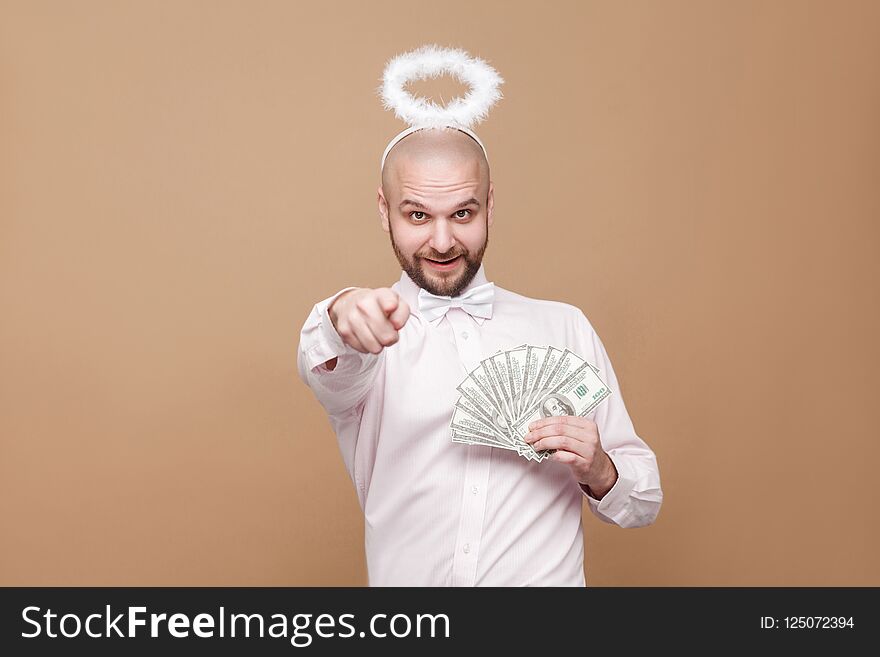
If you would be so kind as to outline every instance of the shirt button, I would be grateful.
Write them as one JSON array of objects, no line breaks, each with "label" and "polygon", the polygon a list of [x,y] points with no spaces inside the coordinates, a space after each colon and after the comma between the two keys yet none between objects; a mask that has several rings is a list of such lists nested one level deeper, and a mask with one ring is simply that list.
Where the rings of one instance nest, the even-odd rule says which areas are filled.
[{"label": "shirt button", "polygon": [[469,334],[466,330],[461,333],[461,337],[466,340],[469,338]]},{"label": "shirt button", "polygon": [[478,487],[475,485],[471,488],[472,494],[477,495],[478,493]]},{"label": "shirt button", "polygon": [[462,549],[464,553],[467,554],[470,552],[470,547],[468,543],[465,543]]}]

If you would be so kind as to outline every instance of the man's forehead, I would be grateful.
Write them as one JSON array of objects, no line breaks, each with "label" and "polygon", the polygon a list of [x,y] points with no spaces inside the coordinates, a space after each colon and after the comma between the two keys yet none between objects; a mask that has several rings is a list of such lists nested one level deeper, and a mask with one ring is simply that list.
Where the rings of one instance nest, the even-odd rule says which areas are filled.
[{"label": "man's forehead", "polygon": [[410,200],[422,205],[439,209],[445,209],[472,199],[485,198],[488,182],[480,173],[478,164],[458,168],[436,167],[401,168],[392,174],[384,191],[389,202],[397,204]]},{"label": "man's forehead", "polygon": [[400,169],[395,176],[392,184],[394,193],[399,200],[409,198],[427,202],[445,204],[472,196],[477,197],[483,195],[487,182],[480,174],[479,167],[473,165],[457,167],[434,167],[430,166]]}]

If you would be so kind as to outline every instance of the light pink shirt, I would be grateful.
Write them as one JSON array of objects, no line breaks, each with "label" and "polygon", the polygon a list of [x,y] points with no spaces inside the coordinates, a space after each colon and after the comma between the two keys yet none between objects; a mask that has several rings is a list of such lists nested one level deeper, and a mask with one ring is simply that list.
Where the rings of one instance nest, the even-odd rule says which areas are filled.
[{"label": "light pink shirt", "polygon": [[[654,522],[663,500],[655,454],[635,432],[606,350],[587,318],[577,307],[561,302],[528,298],[497,286],[491,319],[476,318],[456,307],[429,324],[418,312],[418,287],[403,271],[392,287],[409,304],[412,314],[400,332],[399,341],[377,355],[360,353],[344,345],[328,317],[327,306],[348,287],[315,305],[302,330],[298,354],[298,372],[326,410],[365,517],[365,548],[370,586],[585,586],[582,511],[583,498],[597,519],[624,527],[644,526]],[[534,463],[509,450],[452,443],[449,426],[459,384],[482,359],[525,343],[570,349],[600,369],[600,376],[614,392],[589,415],[597,424],[602,445],[618,469],[619,479],[600,502],[582,490],[568,465],[548,461]],[[482,266],[467,289],[488,282]],[[334,371],[322,364],[338,356]]]}]

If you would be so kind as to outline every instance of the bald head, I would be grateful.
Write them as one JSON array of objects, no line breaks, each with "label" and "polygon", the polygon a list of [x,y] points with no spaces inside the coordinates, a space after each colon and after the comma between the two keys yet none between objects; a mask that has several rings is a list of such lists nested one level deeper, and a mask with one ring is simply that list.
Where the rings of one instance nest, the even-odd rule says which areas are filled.
[{"label": "bald head", "polygon": [[387,196],[392,189],[396,189],[409,172],[434,173],[439,177],[443,177],[443,172],[464,167],[471,169],[474,175],[488,182],[489,176],[489,165],[481,146],[472,138],[461,130],[446,128],[429,128],[416,131],[403,138],[387,154],[382,172],[382,188]]},{"label": "bald head", "polygon": [[377,191],[378,207],[383,229],[389,233],[393,249],[402,268],[419,287],[436,295],[457,296],[468,286],[479,270],[488,241],[488,231],[493,222],[494,186],[489,177],[489,166],[482,147],[469,134],[454,128],[429,128],[415,131],[400,139],[386,154],[381,186]]}]

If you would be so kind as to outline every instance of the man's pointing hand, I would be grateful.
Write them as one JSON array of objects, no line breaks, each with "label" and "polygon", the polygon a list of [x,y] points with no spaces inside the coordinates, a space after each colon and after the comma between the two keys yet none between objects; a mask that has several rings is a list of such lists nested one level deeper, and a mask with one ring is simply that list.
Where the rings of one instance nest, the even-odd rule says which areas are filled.
[{"label": "man's pointing hand", "polygon": [[395,344],[399,338],[399,331],[406,323],[410,315],[409,305],[393,290],[387,287],[378,289],[359,288],[346,292],[335,299],[328,309],[328,313],[335,328],[345,344],[360,352],[378,354],[386,347]]}]

